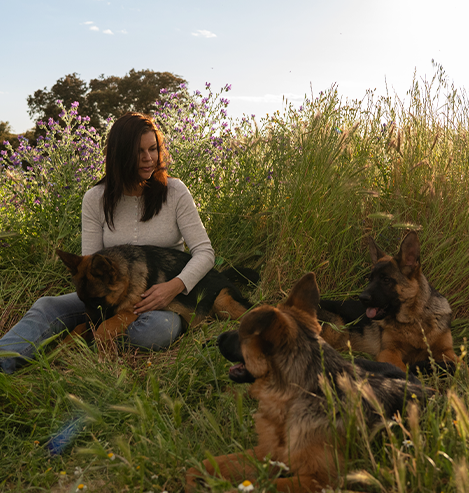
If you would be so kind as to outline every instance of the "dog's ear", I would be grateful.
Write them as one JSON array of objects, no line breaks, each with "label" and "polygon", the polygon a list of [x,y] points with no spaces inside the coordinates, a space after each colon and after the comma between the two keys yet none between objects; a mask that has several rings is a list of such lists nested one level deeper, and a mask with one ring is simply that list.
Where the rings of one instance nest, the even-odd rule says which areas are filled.
[{"label": "dog's ear", "polygon": [[[260,353],[269,354],[273,348],[284,342],[289,337],[290,331],[290,320],[283,314],[281,310],[271,306],[266,305],[260,307],[245,315],[242,320],[239,331],[241,340],[246,337],[251,337],[253,341],[258,341]],[[255,346],[255,342],[251,342],[251,349]]]},{"label": "dog's ear", "polygon": [[70,273],[74,276],[78,271],[78,267],[82,261],[83,257],[78,255],[66,252],[56,248],[56,253],[63,262],[67,268]]},{"label": "dog's ear", "polygon": [[399,252],[396,257],[400,269],[406,276],[410,276],[420,265],[420,243],[416,231],[410,231],[402,241]]},{"label": "dog's ear", "polygon": [[268,305],[263,305],[250,312],[243,316],[239,331],[246,335],[260,335],[263,331],[271,326],[275,322],[277,310],[273,307]]},{"label": "dog's ear", "polygon": [[91,260],[90,273],[93,277],[101,279],[107,283],[112,283],[116,282],[119,274],[119,269],[116,263],[110,258],[100,254],[94,254]]},{"label": "dog's ear", "polygon": [[372,261],[372,264],[375,265],[379,260],[387,255],[384,251],[379,248],[372,237],[368,235],[368,240],[370,256]]},{"label": "dog's ear", "polygon": [[316,312],[320,300],[319,290],[314,273],[310,272],[302,277],[293,287],[284,305],[297,308],[308,313]]},{"label": "dog's ear", "polygon": [[283,316],[279,310],[271,306],[265,305],[257,308],[246,314],[241,320],[239,331],[239,339],[241,346],[242,358],[248,371],[255,379],[260,378],[267,374],[269,370],[268,357],[274,353],[276,347],[286,342],[286,335],[284,331],[282,320]]}]

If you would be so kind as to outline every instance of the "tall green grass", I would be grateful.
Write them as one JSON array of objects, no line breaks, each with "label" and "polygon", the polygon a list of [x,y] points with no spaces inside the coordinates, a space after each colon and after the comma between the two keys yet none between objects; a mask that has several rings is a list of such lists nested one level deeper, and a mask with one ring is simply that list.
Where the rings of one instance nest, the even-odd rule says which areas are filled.
[{"label": "tall green grass", "polygon": [[[432,284],[450,300],[454,314],[453,332],[456,352],[465,358],[469,303],[469,252],[467,188],[469,165],[469,106],[465,92],[450,87],[440,67],[431,81],[414,80],[405,99],[368,93],[362,101],[343,101],[336,87],[307,99],[299,110],[287,104],[283,111],[255,122],[252,118],[232,122],[226,115],[225,86],[220,93],[190,94],[183,87],[157,109],[156,116],[165,131],[173,161],[170,172],[188,184],[217,254],[217,265],[244,264],[260,270],[260,287],[248,293],[253,302],[279,302],[303,273],[315,270],[322,294],[342,298],[358,294],[365,284],[370,265],[365,238],[371,234],[386,252],[393,254],[407,229],[417,229],[422,247],[423,270]],[[227,376],[228,364],[219,354],[214,342],[216,335],[237,325],[215,321],[189,331],[169,352],[140,354],[124,346],[116,361],[100,361],[94,347],[63,348],[55,342],[42,349],[37,361],[11,376],[0,374],[0,489],[7,491],[75,491],[81,483],[91,491],[181,491],[186,469],[210,456],[239,451],[255,444],[252,418],[256,405],[246,393],[247,387],[231,384]],[[79,206],[82,194],[102,172],[101,139],[72,110],[65,110],[60,124],[48,124],[51,140],[4,154],[0,179],[0,333],[6,332],[38,297],[72,290],[67,274],[53,252],[56,246],[78,252],[80,236]],[[357,406],[350,416],[347,471],[343,475],[343,488],[371,491],[467,492],[469,427],[467,371],[462,367],[456,375],[428,381],[440,391],[419,410],[410,407],[400,421],[384,422],[382,430],[368,431]],[[51,439],[68,429],[68,443],[59,454],[50,454]],[[266,464],[259,463],[260,490],[271,491]],[[213,489],[224,492],[228,484],[214,479]],[[40,189],[49,191],[38,204]]]}]

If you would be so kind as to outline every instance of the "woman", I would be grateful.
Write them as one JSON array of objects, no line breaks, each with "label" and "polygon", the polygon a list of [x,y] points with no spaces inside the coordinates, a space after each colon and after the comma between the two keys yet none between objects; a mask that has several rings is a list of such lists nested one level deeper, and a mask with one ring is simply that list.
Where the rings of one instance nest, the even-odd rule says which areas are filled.
[{"label": "woman", "polygon": [[[150,117],[137,113],[127,113],[116,121],[112,127],[107,140],[105,176],[96,186],[86,192],[82,206],[82,255],[92,254],[103,248],[120,244],[153,245],[184,250],[184,241],[189,248],[192,258],[177,277],[165,283],[155,285],[142,294],[142,300],[135,305],[135,312],[140,315],[127,329],[126,336],[130,344],[148,349],[159,349],[169,346],[183,331],[182,320],[176,313],[161,310],[179,293],[187,294],[214,265],[214,252],[189,191],[181,181],[167,176],[166,165],[169,157],[161,134]],[[15,351],[21,356],[0,358],[1,368],[7,373],[12,373],[34,355],[36,348],[46,339],[66,329],[70,330],[79,324],[85,322],[85,307],[74,292],[66,295],[40,298],[26,314],[0,341],[0,351]]]}]

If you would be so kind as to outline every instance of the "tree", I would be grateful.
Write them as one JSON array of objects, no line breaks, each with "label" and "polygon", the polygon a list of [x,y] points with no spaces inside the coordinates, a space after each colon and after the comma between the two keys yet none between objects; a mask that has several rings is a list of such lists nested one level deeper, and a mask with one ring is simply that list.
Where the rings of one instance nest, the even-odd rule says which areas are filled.
[{"label": "tree", "polygon": [[89,90],[87,83],[81,79],[77,73],[73,73],[60,78],[52,87],[49,92],[46,87],[35,91],[34,94],[27,97],[27,103],[29,108],[28,112],[31,118],[46,121],[50,118],[57,120],[60,110],[57,104],[57,100],[62,100],[65,107],[69,107],[75,101],[79,102],[81,113],[88,111],[87,94]]},{"label": "tree", "polygon": [[124,77],[102,75],[96,79],[92,79],[88,84],[80,78],[77,73],[67,75],[57,81],[50,90],[46,88],[37,90],[27,98],[28,112],[31,117],[47,121],[50,118],[57,119],[60,111],[57,105],[56,100],[62,100],[66,108],[76,101],[79,103],[79,114],[83,116],[89,116],[91,125],[102,132],[106,120],[110,117],[117,118],[128,111],[137,111],[150,114],[154,108],[155,102],[160,99],[160,91],[164,88],[172,92],[176,91],[185,80],[180,77],[169,72],[156,72],[148,69],[139,71],[132,69]]},{"label": "tree", "polygon": [[149,70],[136,71],[132,69],[122,78],[114,76],[105,77],[104,75],[90,81],[90,92],[88,96],[89,103],[93,106],[94,112],[103,121],[110,116],[117,118],[128,111],[135,111],[150,114],[155,108],[155,101],[160,100],[160,89],[165,89],[174,93],[185,80],[168,72],[156,72]]}]

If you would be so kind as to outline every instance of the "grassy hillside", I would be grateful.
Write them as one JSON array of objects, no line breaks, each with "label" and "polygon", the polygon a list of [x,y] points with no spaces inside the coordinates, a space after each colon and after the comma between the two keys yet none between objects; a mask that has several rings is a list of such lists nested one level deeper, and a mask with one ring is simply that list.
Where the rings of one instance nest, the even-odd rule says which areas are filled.
[{"label": "grassy hillside", "polygon": [[[469,107],[466,94],[447,85],[441,70],[432,81],[414,80],[404,102],[395,97],[379,97],[370,92],[362,101],[343,101],[335,87],[306,100],[299,110],[286,105],[285,110],[256,122],[250,118],[232,121],[227,115],[229,85],[217,93],[190,94],[183,88],[156,108],[156,117],[167,138],[173,161],[170,172],[188,184],[215,249],[218,265],[241,264],[259,269],[262,282],[249,296],[254,303],[275,303],[283,299],[297,279],[306,272],[315,271],[323,296],[342,298],[357,295],[365,285],[370,266],[365,237],[372,235],[383,250],[394,254],[408,229],[417,229],[421,243],[423,269],[431,284],[449,299],[454,313],[453,332],[456,353],[465,357],[469,320],[469,253],[467,184],[469,176]],[[238,323],[214,321],[188,331],[168,352],[143,354],[124,346],[117,361],[99,361],[94,346],[63,349],[54,341],[42,349],[37,361],[12,376],[0,374],[0,490],[5,491],[76,491],[80,484],[90,491],[181,491],[186,469],[211,455],[234,452],[255,444],[252,416],[257,404],[247,396],[247,386],[232,385],[227,376],[229,364],[220,355],[214,343],[217,334],[234,327]],[[54,252],[56,247],[76,252],[80,250],[80,210],[82,194],[103,174],[103,140],[73,108],[65,109],[59,121],[44,122],[48,137],[34,145],[25,140],[17,151],[2,152],[0,182],[0,333],[4,334],[39,296],[72,291],[68,276]],[[441,391],[415,416],[387,423],[377,432],[361,432],[350,444],[343,488],[351,490],[415,492],[469,492],[467,467],[469,427],[467,371],[462,367],[455,377],[427,381]],[[264,465],[259,463],[260,490],[271,488]],[[213,487],[224,492],[227,484],[214,482]]]}]

